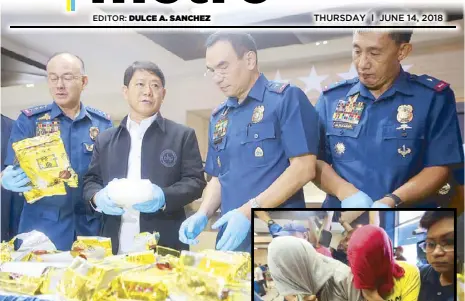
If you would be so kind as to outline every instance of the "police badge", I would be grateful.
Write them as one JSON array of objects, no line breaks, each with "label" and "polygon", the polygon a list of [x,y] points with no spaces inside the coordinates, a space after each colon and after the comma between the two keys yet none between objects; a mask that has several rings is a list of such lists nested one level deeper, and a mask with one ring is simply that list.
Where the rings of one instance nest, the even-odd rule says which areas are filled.
[{"label": "police badge", "polygon": [[95,141],[95,140],[99,133],[99,128],[94,126],[89,128],[89,135],[92,140]]},{"label": "police badge", "polygon": [[411,127],[407,124],[413,120],[413,107],[410,105],[400,105],[397,110],[398,111],[397,116],[397,121],[402,124],[397,128],[396,127],[397,130],[402,129],[402,130],[411,129]]},{"label": "police badge", "polygon": [[260,105],[262,106],[256,106],[253,112],[252,119],[252,123],[256,123],[260,122],[263,118],[264,110],[264,106]]}]

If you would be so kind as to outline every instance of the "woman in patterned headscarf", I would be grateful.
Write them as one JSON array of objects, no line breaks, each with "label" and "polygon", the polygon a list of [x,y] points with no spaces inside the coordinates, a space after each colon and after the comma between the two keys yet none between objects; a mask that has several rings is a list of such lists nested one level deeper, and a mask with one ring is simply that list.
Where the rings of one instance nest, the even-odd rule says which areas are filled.
[{"label": "woman in patterned headscarf", "polygon": [[307,240],[289,236],[274,238],[268,247],[268,263],[271,275],[273,279],[278,292],[288,300],[323,301],[362,301],[361,292],[353,286],[353,277],[348,266],[338,261],[323,255],[316,252],[312,245]]}]

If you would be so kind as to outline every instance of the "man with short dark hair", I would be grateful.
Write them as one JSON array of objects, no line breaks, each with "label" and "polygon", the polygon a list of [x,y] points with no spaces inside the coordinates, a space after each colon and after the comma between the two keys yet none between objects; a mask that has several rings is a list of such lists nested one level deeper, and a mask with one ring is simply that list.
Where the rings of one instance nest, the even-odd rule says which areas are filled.
[{"label": "man with short dark hair", "polygon": [[395,260],[400,261],[406,261],[406,259],[403,255],[403,247],[401,246],[399,246],[395,248]]},{"label": "man with short dark hair", "polygon": [[[84,198],[94,210],[103,212],[102,236],[111,238],[114,255],[130,252],[136,235],[142,232],[159,232],[160,237],[159,245],[178,250],[188,249],[188,246],[179,242],[176,235],[181,224],[186,218],[184,206],[199,198],[205,185],[201,158],[196,135],[193,129],[164,118],[159,111],[166,93],[164,74],[157,65],[151,62],[135,62],[126,69],[124,76],[123,96],[128,102],[131,111],[122,121],[120,126],[101,134],[96,142],[89,170],[84,179]],[[135,216],[128,211],[126,212],[109,197],[107,185],[114,179],[126,178],[132,180],[149,179],[152,186],[152,200],[134,205]]]},{"label": "man with short dark hair", "polygon": [[420,246],[426,254],[427,260],[429,264],[420,267],[421,287],[418,301],[427,301],[431,300],[440,301],[454,301],[454,280],[455,278],[454,267],[456,263],[454,241],[454,211],[427,211],[420,221],[420,226],[426,229],[427,233],[425,241]]},{"label": "man with short dark hair", "polygon": [[216,33],[207,38],[206,60],[207,72],[215,83],[227,98],[212,114],[209,129],[209,145],[206,162],[205,171],[212,176],[207,186],[202,204],[198,212],[184,223],[179,234],[182,242],[195,243],[195,239],[205,227],[209,218],[221,207],[222,217],[211,227],[220,230],[216,247],[220,250],[251,251],[251,208],[272,208],[276,207],[305,208],[304,196],[302,187],[314,178],[316,157],[318,146],[318,117],[314,108],[302,90],[289,84],[268,81],[258,69],[257,48],[253,39],[250,35],[242,33]]},{"label": "man with short dark hair", "polygon": [[[7,166],[3,172],[2,181],[2,186],[6,189],[16,193],[15,197],[24,203],[19,222],[18,233],[29,232],[35,230],[42,232],[52,240],[58,250],[66,251],[70,249],[76,236],[96,236],[101,228],[101,217],[99,213],[87,210],[87,206],[82,197],[82,180],[91,160],[95,140],[99,134],[112,126],[110,116],[104,112],[85,105],[81,102],[81,94],[87,85],[88,81],[83,62],[78,56],[68,53],[57,53],[49,59],[46,66],[48,87],[53,100],[51,104],[37,106],[22,110],[12,129],[5,162]],[[30,180],[22,169],[15,163],[15,153],[12,148],[13,143],[32,137],[51,134],[55,132],[59,132],[70,161],[71,167],[78,175],[78,188],[66,187],[66,195],[57,195],[45,197],[34,203],[27,203],[21,193],[31,190]]]},{"label": "man with short dark hair", "polygon": [[462,140],[457,117],[454,93],[447,83],[427,75],[416,76],[403,71],[401,63],[409,54],[413,48],[410,42],[411,33],[364,31],[356,31],[353,35],[352,54],[353,62],[358,73],[358,77],[336,83],[328,88],[322,93],[316,106],[320,119],[321,132],[320,150],[315,183],[328,194],[322,207],[329,208],[359,208],[430,207],[437,207],[446,204],[438,204],[435,196],[448,179],[450,167],[463,164]]}]

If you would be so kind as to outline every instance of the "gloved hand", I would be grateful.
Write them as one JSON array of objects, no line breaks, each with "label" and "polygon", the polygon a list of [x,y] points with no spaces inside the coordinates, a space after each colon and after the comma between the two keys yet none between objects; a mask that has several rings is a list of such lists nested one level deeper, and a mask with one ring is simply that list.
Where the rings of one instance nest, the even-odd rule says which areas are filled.
[{"label": "gloved hand", "polygon": [[220,228],[223,224],[227,223],[226,229],[223,233],[221,238],[216,245],[216,249],[222,251],[235,250],[243,241],[246,237],[250,229],[251,225],[251,221],[242,213],[237,209],[235,209],[227,213],[220,218],[212,227],[212,229],[216,229]]},{"label": "gloved hand", "polygon": [[270,226],[269,227],[269,231],[272,236],[274,236],[274,235],[282,230],[282,227],[278,224],[274,223]]},{"label": "gloved hand", "polygon": [[393,208],[388,205],[384,203],[377,201],[375,202],[374,202],[371,208],[388,208],[392,209]]},{"label": "gloved hand", "polygon": [[358,191],[358,192],[347,198],[343,200],[342,199],[341,206],[343,208],[369,208],[373,205],[373,200],[366,194],[362,191]]},{"label": "gloved hand", "polygon": [[108,196],[107,192],[107,188],[105,187],[97,193],[94,197],[94,203],[96,204],[97,208],[101,210],[104,213],[108,215],[122,215],[125,211],[121,208],[116,205]]},{"label": "gloved hand", "polygon": [[179,240],[185,244],[194,245],[198,243],[198,240],[194,239],[204,230],[208,222],[208,218],[205,214],[201,212],[197,212],[184,221],[181,226],[179,230]]},{"label": "gloved hand", "polygon": [[133,205],[133,208],[141,212],[148,213],[153,213],[157,211],[165,205],[165,196],[162,190],[158,185],[152,184],[153,198],[152,200],[137,204]]},{"label": "gloved hand", "polygon": [[5,168],[2,174],[1,185],[7,190],[15,192],[26,192],[32,189],[32,185],[24,186],[31,182],[21,167],[15,167],[10,165]]}]

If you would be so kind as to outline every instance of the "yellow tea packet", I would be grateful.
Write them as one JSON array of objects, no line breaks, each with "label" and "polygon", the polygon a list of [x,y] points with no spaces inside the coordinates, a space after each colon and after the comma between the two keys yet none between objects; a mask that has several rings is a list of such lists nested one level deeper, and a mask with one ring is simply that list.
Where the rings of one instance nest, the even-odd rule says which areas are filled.
[{"label": "yellow tea packet", "polygon": [[78,236],[76,241],[73,244],[70,252],[73,257],[80,256],[85,259],[100,260],[104,258],[112,255],[112,248],[111,239],[107,237],[91,236]]},{"label": "yellow tea packet", "polygon": [[55,133],[29,138],[13,143],[12,146],[19,164],[31,181],[32,189],[24,193],[25,198],[28,203],[33,203],[42,198],[47,196],[60,195],[66,195],[65,182],[71,187],[78,187],[78,176],[72,168],[62,140],[60,136],[60,131]]}]

